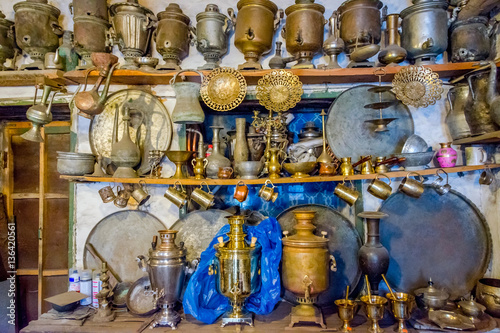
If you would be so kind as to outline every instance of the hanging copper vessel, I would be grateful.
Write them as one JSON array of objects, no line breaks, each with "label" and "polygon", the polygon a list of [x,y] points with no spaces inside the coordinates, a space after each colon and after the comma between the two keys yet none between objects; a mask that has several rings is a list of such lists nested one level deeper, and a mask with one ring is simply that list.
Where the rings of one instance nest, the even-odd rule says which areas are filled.
[{"label": "hanging copper vessel", "polygon": [[274,3],[268,0],[240,0],[237,5],[238,13],[237,18],[232,8],[228,8],[228,13],[232,20],[235,27],[235,39],[234,43],[237,49],[244,54],[246,62],[238,67],[239,70],[244,69],[263,69],[259,62],[260,56],[267,53],[272,49],[273,36],[283,16],[283,11],[277,7]]},{"label": "hanging copper vessel", "polygon": [[286,48],[288,52],[296,57],[299,62],[291,68],[315,68],[312,63],[312,59],[314,55],[321,51],[323,44],[324,26],[327,22],[323,16],[325,10],[324,6],[314,3],[314,0],[295,0],[295,4],[285,10],[286,17],[287,15],[285,26],[282,31],[282,36],[286,41]]},{"label": "hanging copper vessel", "polygon": [[243,231],[243,226],[246,216],[236,215],[227,217],[230,227],[230,231],[227,235],[230,241],[224,242],[222,237],[218,238],[219,244],[214,245],[216,252],[214,262],[209,268],[209,275],[216,274],[217,276],[216,283],[217,291],[221,294],[229,298],[232,309],[224,314],[222,320],[222,327],[230,323],[246,324],[253,326],[252,315],[243,309],[245,299],[260,288],[260,253],[261,249],[260,245],[256,243],[257,239],[253,236],[250,245],[245,240],[246,235]]},{"label": "hanging copper vessel", "polygon": [[5,19],[5,15],[0,11],[0,70],[5,70],[4,63],[7,59],[13,58],[15,55],[15,45],[13,27],[14,29],[14,22]]},{"label": "hanging copper vessel", "polygon": [[292,236],[288,236],[288,232],[284,232],[285,237],[282,240],[283,245],[282,266],[282,279],[284,288],[295,294],[299,305],[292,308],[290,327],[297,323],[302,321],[311,322],[321,325],[322,328],[326,328],[321,310],[314,305],[319,294],[329,288],[329,270],[336,271],[336,264],[335,259],[330,253],[328,249],[328,238],[326,238],[326,232],[321,232],[322,238],[312,234],[316,228],[313,223],[315,216],[315,211],[297,211],[293,212],[297,223],[294,227],[296,234]]},{"label": "hanging copper vessel", "polygon": [[14,4],[15,18],[16,44],[26,53],[27,53],[34,62],[29,64],[22,65],[20,69],[45,69],[44,60],[46,52],[55,52],[59,46],[59,38],[63,33],[63,29],[59,25],[58,20],[60,13],[59,9],[47,3],[47,0],[28,0]]}]

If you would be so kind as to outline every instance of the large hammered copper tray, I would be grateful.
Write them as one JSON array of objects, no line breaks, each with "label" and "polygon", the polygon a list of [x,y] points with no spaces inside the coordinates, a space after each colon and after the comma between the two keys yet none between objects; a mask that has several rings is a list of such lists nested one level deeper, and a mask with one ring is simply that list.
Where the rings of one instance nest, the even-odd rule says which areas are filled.
[{"label": "large hammered copper tray", "polygon": [[[158,235],[158,230],[162,230],[166,228],[161,221],[154,216],[146,212],[137,210],[126,210],[114,213],[105,217],[92,229],[86,241],[86,244],[92,244],[96,251],[114,270],[124,282],[133,282],[139,279],[146,273],[139,269],[136,259],[137,255],[143,255],[147,256],[152,243],[153,236]],[[100,263],[94,259],[87,249],[84,250],[83,259],[85,268],[94,269],[100,269]]]},{"label": "large hammered copper tray", "polygon": [[[294,216],[293,211],[298,210],[312,210],[317,213],[313,221],[317,228],[315,234],[321,237],[321,231],[327,231],[329,240],[328,246],[330,253],[334,256],[337,264],[337,272],[330,271],[330,284],[329,289],[319,295],[317,304],[321,306],[332,306],[335,300],[341,298],[345,297],[345,291],[348,284],[351,291],[357,286],[361,273],[358,263],[357,253],[362,244],[358,233],[351,222],[340,213],[332,208],[326,206],[314,204],[305,204],[291,207],[279,214],[277,217],[283,231],[289,231],[291,235],[295,233],[293,227],[296,223]],[[284,297],[291,302],[295,302],[296,298],[292,293],[285,291]]]},{"label": "large hammered copper tray", "polygon": [[430,186],[426,184],[424,192],[420,198],[416,199],[399,192],[392,195],[382,204],[380,211],[389,215],[380,222],[380,235],[382,244],[388,249],[390,256],[390,262],[387,277],[390,284],[399,291],[412,292],[418,288],[427,286],[427,282],[431,277],[438,288],[446,288],[454,300],[470,292],[479,279],[483,277],[490,260],[492,245],[491,235],[484,217],[475,205],[463,195],[453,190],[446,194],[441,196]]},{"label": "large hammered copper tray", "polygon": [[[379,94],[367,91],[374,85],[360,85],[346,90],[339,95],[329,108],[326,126],[326,136],[332,151],[338,158],[345,157],[351,157],[356,161],[361,155],[384,156],[389,156],[400,152],[408,137],[414,134],[414,123],[408,107],[400,103],[382,110],[383,118],[398,118],[387,125],[388,132],[375,132],[376,125],[364,121],[379,118],[379,110],[365,109],[363,105],[379,102]],[[390,91],[381,93],[381,101],[396,101],[395,95]]]},{"label": "large hammered copper tray", "polygon": [[[131,116],[130,137],[135,143],[138,137],[140,146],[142,159],[138,171],[139,175],[147,174],[150,170],[150,165],[148,160],[149,152],[153,150],[167,151],[170,145],[173,133],[173,128],[168,111],[162,102],[159,98],[145,91],[133,89],[124,89],[111,94],[107,99],[102,113],[93,118],[89,131],[89,140],[93,155],[101,155],[104,159],[104,163],[109,163],[109,159],[111,155],[112,142],[112,136],[115,119],[115,113],[117,109],[121,110],[124,105],[130,106]],[[120,140],[122,135],[124,124],[121,111],[118,120],[118,140]],[[142,119],[138,110],[143,113]],[[137,133],[138,128],[140,133]]]}]

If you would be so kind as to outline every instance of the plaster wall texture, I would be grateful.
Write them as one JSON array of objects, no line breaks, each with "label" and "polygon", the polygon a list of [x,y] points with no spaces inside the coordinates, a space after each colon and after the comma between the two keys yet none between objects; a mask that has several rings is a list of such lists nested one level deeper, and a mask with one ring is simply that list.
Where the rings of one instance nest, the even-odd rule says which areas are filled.
[{"label": "plaster wall texture", "polygon": [[[479,172],[471,172],[461,176],[455,174],[450,176],[450,183],[454,189],[466,195],[484,214],[489,224],[494,242],[492,261],[487,276],[500,278],[500,245],[498,241],[500,235],[498,207],[497,200],[499,196],[496,191],[498,182],[489,187],[478,185]],[[86,240],[90,231],[104,217],[118,210],[113,204],[103,204],[97,192],[106,183],[91,183],[76,185],[74,245],[75,243],[75,266],[82,266],[83,251]],[[439,147],[439,142],[449,142],[451,138],[445,126],[444,121],[447,109],[443,98],[435,104],[425,109],[410,108],[415,124],[415,133],[423,137],[436,151]],[[147,186],[152,196],[147,206],[143,209],[158,217],[168,228],[178,219],[178,209],[162,196],[167,186]],[[77,151],[90,152],[88,138],[89,120],[77,116],[73,110],[72,129],[77,135]],[[234,47],[234,36],[231,34],[229,52],[222,60],[222,66],[236,67],[244,61],[243,55]],[[203,11],[207,2],[195,1],[177,1],[185,14],[189,16],[193,25],[197,13]],[[175,103],[175,96],[170,86],[152,86],[152,92],[161,98],[171,113]],[[68,9],[69,0],[48,1],[62,11],[60,22],[64,29],[72,29],[73,21]],[[191,45],[189,55],[180,65],[184,68],[196,68],[204,63],[202,55]],[[7,96],[30,97],[34,91],[31,86],[21,88],[0,88],[0,98]],[[366,192],[366,188],[369,182],[365,181],[363,187],[364,210],[377,210],[382,202]],[[410,0],[403,1],[391,0],[383,2],[388,6],[388,13],[398,13],[411,4]],[[149,8],[155,13],[162,11],[168,5],[168,1],[140,0],[141,4]],[[325,19],[342,4],[343,0],[325,1],[321,0],[316,2],[325,6]],[[18,1],[4,0],[0,2],[0,8],[9,19],[13,20],[14,12],[11,6]],[[236,1],[219,0],[215,2],[224,14],[230,6],[236,9]],[[168,177],[173,174],[173,164],[167,161],[163,165],[162,177]],[[343,205],[339,210],[354,221],[353,209]],[[353,85],[345,84],[341,85],[328,85],[326,89],[330,91],[345,89]],[[324,91],[325,85],[304,86],[306,91]],[[276,5],[284,9],[291,5],[293,1],[275,0]],[[267,64],[274,53],[274,49],[262,60],[263,68],[268,68]],[[171,148],[175,149],[178,145],[177,126],[175,126],[173,142]],[[318,56],[313,61],[316,65],[327,62],[326,57]],[[339,58],[341,66],[346,66],[348,61],[343,54]],[[112,86],[110,91],[116,91],[128,87],[124,86]],[[121,54],[115,45],[113,52],[121,58]],[[394,191],[399,186],[399,180],[392,183]],[[277,31],[275,40],[283,40]],[[161,58],[154,50],[154,56]],[[109,4],[120,2],[113,0]],[[143,90],[150,87],[138,87]],[[438,57],[438,62],[443,60]],[[250,92],[254,87],[249,87]],[[287,56],[285,51],[283,56]]]}]

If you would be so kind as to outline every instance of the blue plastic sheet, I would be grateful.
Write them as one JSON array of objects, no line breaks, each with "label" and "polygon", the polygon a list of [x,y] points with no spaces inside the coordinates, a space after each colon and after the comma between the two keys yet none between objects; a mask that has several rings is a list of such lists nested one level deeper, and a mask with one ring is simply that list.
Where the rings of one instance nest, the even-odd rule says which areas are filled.
[{"label": "blue plastic sheet", "polygon": [[[249,243],[252,237],[257,237],[257,241],[261,246],[261,289],[247,298],[245,305],[245,309],[256,314],[266,315],[271,312],[279,300],[281,291],[280,276],[278,271],[282,253],[281,228],[276,218],[268,218],[256,226],[243,225],[246,235],[246,239]],[[228,299],[217,292],[216,287],[216,275],[208,275],[208,268],[216,254],[213,246],[217,243],[217,237],[224,236],[224,242],[230,240],[226,234],[230,228],[228,224],[221,228],[205,251],[201,255],[201,259],[196,272],[192,275],[185,292],[183,300],[184,312],[207,324],[212,324],[230,307]]]}]

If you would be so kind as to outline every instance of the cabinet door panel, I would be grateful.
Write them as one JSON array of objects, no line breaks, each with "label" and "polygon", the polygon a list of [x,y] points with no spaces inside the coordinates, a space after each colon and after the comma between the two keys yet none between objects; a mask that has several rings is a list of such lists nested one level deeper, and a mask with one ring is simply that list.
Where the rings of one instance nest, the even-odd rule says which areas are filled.
[{"label": "cabinet door panel", "polygon": [[39,215],[39,204],[38,199],[20,199],[13,202],[14,216],[16,216],[17,228],[17,240],[18,268],[23,269],[36,269],[38,266],[38,237]]},{"label": "cabinet door panel", "polygon": [[29,141],[25,140],[18,135],[13,135],[11,138],[11,144],[13,164],[13,193],[35,193],[39,191],[39,172],[40,168],[39,161],[39,151],[40,147],[39,143]]}]

